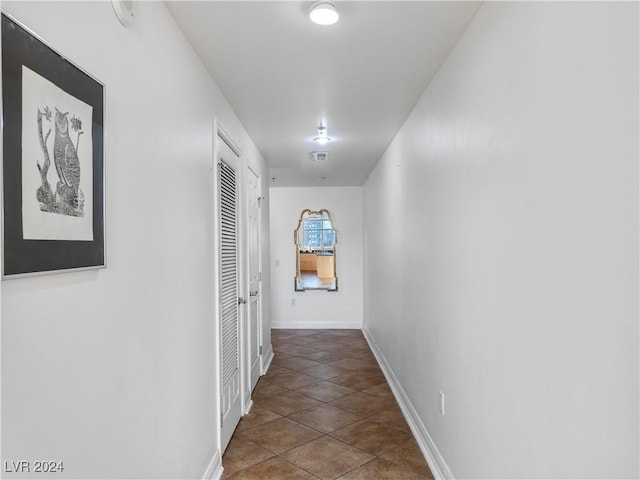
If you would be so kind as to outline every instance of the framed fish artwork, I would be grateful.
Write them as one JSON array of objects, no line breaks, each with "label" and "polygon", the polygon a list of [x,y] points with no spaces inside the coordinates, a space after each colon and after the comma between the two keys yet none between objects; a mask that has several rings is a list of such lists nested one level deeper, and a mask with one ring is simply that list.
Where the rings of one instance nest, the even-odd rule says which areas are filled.
[{"label": "framed fish artwork", "polygon": [[104,132],[105,88],[103,84],[47,45],[37,36],[3,11],[1,21],[2,51],[2,217],[3,221],[2,250],[2,278],[12,278],[29,275],[105,267]]}]

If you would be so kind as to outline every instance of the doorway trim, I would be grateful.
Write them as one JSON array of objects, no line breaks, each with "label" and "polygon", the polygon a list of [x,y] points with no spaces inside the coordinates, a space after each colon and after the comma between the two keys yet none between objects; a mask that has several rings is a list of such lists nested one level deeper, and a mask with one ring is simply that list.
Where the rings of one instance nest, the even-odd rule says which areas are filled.
[{"label": "doorway trim", "polygon": [[223,412],[222,397],[223,393],[223,361],[221,315],[221,287],[220,276],[222,267],[220,255],[221,247],[220,239],[221,229],[219,214],[221,206],[219,195],[220,173],[221,151],[224,143],[237,158],[236,173],[236,193],[237,211],[236,215],[237,233],[237,284],[238,304],[238,355],[240,415],[246,414],[242,400],[245,395],[245,386],[242,380],[246,375],[245,347],[246,339],[246,332],[244,326],[246,315],[246,305],[242,302],[245,297],[245,285],[246,279],[244,268],[246,263],[245,256],[244,240],[246,220],[244,211],[245,179],[245,161],[239,148],[217,119],[213,119],[213,128],[212,197],[212,207],[213,279],[212,297],[214,317],[215,373],[216,396],[215,417],[218,453],[221,457],[224,450],[222,434],[223,430],[222,418]]}]

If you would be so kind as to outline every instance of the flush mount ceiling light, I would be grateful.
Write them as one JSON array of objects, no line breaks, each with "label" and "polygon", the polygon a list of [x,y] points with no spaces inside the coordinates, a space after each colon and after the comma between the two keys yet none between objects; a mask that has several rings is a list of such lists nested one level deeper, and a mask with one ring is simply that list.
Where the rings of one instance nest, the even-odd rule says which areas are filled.
[{"label": "flush mount ceiling light", "polygon": [[309,14],[310,19],[315,23],[321,25],[330,25],[334,24],[339,20],[339,16],[333,4],[328,2],[318,2],[313,4],[312,8]]},{"label": "flush mount ceiling light", "polygon": [[318,126],[318,136],[316,136],[313,140],[317,143],[321,145],[325,145],[331,141],[330,137],[327,136],[326,131],[326,127],[322,126]]},{"label": "flush mount ceiling light", "polygon": [[112,0],[112,5],[115,13],[118,19],[124,27],[128,27],[133,23],[134,19],[134,5],[132,0]]}]

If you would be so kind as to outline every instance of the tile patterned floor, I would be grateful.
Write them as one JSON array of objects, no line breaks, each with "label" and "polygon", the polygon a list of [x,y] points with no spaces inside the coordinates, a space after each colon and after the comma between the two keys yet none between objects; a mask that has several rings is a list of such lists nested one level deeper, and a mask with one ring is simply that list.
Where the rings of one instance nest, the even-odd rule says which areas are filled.
[{"label": "tile patterned floor", "polygon": [[272,330],[275,356],[268,373],[260,379],[253,393],[254,405],[251,412],[241,420],[223,457],[224,480],[425,480],[433,477],[380,369],[360,330]]}]

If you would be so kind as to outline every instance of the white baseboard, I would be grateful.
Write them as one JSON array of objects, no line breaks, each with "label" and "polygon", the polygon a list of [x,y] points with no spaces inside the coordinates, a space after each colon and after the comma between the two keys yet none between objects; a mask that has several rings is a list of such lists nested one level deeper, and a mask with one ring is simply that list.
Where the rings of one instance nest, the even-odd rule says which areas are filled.
[{"label": "white baseboard", "polygon": [[272,329],[353,329],[362,330],[362,321],[341,321],[337,322],[307,321],[309,322],[301,321],[297,321],[293,322],[272,322]]},{"label": "white baseboard", "polygon": [[224,470],[222,466],[221,457],[220,451],[216,451],[207,468],[203,476],[203,480],[220,480],[222,476]]},{"label": "white baseboard", "polygon": [[269,368],[274,357],[273,345],[271,344],[270,344],[267,351],[263,354],[262,363],[262,368],[261,375],[265,375],[267,372]]},{"label": "white baseboard", "polygon": [[393,370],[382,353],[379,349],[375,340],[367,328],[363,328],[363,333],[383,372],[405,417],[428,464],[436,480],[454,479],[455,478],[436,446],[404,390],[400,384]]},{"label": "white baseboard", "polygon": [[246,415],[249,414],[252,408],[254,403],[252,399],[250,397],[249,399],[245,404],[244,410],[244,414],[242,415]]}]

